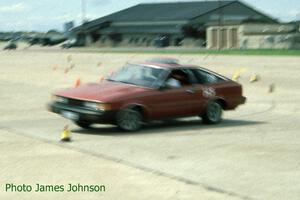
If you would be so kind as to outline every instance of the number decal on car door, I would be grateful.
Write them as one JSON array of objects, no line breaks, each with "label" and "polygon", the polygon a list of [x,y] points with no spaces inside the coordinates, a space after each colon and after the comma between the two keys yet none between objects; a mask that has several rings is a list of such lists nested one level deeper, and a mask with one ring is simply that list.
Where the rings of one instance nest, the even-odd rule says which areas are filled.
[{"label": "number decal on car door", "polygon": [[207,88],[204,88],[202,93],[203,97],[210,98],[215,96],[216,94],[215,89],[210,87],[205,87]]}]

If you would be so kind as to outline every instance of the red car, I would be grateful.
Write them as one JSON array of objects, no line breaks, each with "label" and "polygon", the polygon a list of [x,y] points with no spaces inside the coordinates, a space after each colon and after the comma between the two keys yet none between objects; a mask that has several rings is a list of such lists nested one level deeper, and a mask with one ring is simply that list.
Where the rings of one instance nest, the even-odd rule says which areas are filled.
[{"label": "red car", "polygon": [[173,60],[167,60],[159,61],[155,60],[141,63],[135,63],[127,64],[117,72],[101,83],[90,83],[74,88],[65,89],[54,93],[54,99],[48,106],[49,110],[73,121],[79,126],[85,128],[89,128],[92,124],[101,123],[115,124],[120,128],[127,131],[134,131],[139,129],[143,124],[152,120],[159,120],[191,116],[200,116],[203,122],[209,124],[215,124],[220,122],[222,118],[222,111],[235,109],[239,105],[245,103],[246,98],[242,96],[242,86],[239,84],[223,76],[201,67],[179,64]]}]

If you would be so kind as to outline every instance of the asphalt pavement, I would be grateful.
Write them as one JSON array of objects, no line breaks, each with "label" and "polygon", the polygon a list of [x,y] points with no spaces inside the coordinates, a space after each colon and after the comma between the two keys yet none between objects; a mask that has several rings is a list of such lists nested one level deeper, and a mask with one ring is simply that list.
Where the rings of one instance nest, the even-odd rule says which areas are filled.
[{"label": "asphalt pavement", "polygon": [[[181,119],[165,123],[155,122],[144,127],[141,131],[132,133],[122,132],[113,126],[99,125],[89,130],[81,129],[67,120],[46,110],[46,105],[51,96],[51,92],[59,88],[72,87],[79,77],[83,83],[94,82],[129,60],[144,60],[152,55],[132,54],[117,54],[81,52],[77,53],[59,50],[41,51],[20,50],[15,52],[0,52],[0,97],[1,101],[0,140],[1,155],[0,172],[0,199],[100,199],[172,199],[290,199],[300,199],[300,156],[299,119],[300,95],[296,92],[300,87],[298,79],[300,58],[296,57],[236,56],[223,56],[171,55],[186,62],[204,66],[230,77],[237,70],[243,71],[239,80],[244,86],[244,92],[248,99],[246,104],[233,111],[226,112],[222,123],[218,125],[203,125],[198,117]],[[71,183],[104,184],[107,191],[99,193],[68,193],[64,192],[32,193],[5,192],[5,183],[28,184],[66,184]],[[69,124],[72,135],[72,143],[62,143],[58,140],[65,124]],[[262,80],[249,84],[249,77],[254,74],[259,74]],[[269,90],[272,83],[275,87],[271,94]],[[65,70],[72,65],[76,66],[67,72]]]}]

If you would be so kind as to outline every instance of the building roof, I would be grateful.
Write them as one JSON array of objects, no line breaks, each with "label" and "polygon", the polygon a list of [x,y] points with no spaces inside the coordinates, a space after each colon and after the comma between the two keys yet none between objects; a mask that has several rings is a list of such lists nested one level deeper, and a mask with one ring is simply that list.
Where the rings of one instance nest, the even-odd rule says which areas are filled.
[{"label": "building roof", "polygon": [[[256,13],[264,16],[272,20],[274,19],[259,12],[252,8],[237,0],[226,0],[222,1],[215,0],[211,1],[204,1],[182,2],[153,3],[145,3],[134,6],[111,14],[94,20],[84,24],[80,27],[86,30],[93,29],[93,28],[105,23],[124,23],[128,22],[132,23],[137,22],[150,22],[154,23],[167,22],[173,21],[174,22],[181,22],[183,23],[189,21],[206,14],[218,10],[219,8],[226,7],[237,2],[248,8],[252,10]],[[73,30],[79,30],[79,26]]]},{"label": "building roof", "polygon": [[108,15],[89,22],[83,25],[86,29],[102,23],[107,22],[126,22],[149,21],[158,21],[156,22],[165,21],[183,21],[190,20],[196,17],[217,9],[222,6],[225,6],[232,3],[237,1],[196,1],[192,2],[179,2],[157,3],[143,3]]},{"label": "building roof", "polygon": [[116,20],[124,22],[125,21],[166,21],[189,20],[225,5],[235,2],[236,1],[200,1],[196,2],[180,2],[158,3],[149,3],[139,4],[130,8],[114,13],[101,19],[108,20]]}]

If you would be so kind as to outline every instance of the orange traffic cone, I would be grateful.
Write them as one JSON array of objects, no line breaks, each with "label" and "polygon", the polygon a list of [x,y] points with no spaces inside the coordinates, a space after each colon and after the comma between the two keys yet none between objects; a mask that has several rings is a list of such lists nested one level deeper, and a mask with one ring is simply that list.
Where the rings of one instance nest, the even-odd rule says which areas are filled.
[{"label": "orange traffic cone", "polygon": [[63,130],[62,134],[61,135],[61,141],[64,142],[70,142],[71,140],[71,130],[70,132],[69,127],[70,126],[66,125]]},{"label": "orange traffic cone", "polygon": [[104,80],[104,76],[100,76],[100,78],[99,82],[105,81]]},{"label": "orange traffic cone", "polygon": [[75,87],[79,87],[81,85],[81,81],[80,78],[78,78],[75,83]]}]

